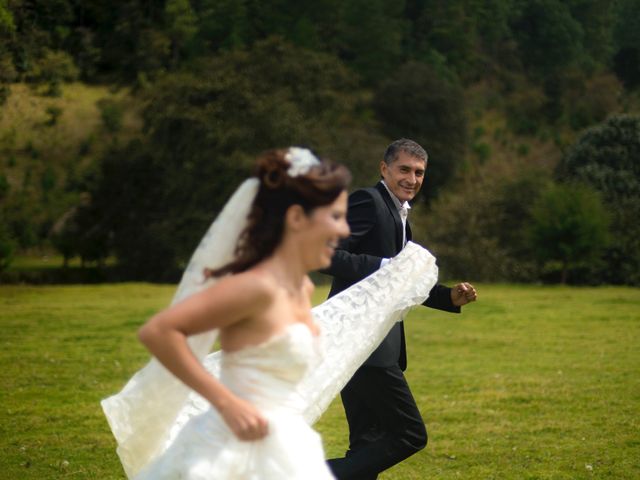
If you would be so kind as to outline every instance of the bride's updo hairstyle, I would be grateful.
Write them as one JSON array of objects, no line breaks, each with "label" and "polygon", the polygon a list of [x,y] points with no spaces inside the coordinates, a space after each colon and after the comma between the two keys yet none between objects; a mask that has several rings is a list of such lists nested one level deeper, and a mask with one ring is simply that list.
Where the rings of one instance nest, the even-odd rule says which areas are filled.
[{"label": "bride's updo hairstyle", "polygon": [[[207,270],[204,274],[209,277],[245,271],[273,253],[281,241],[284,232],[285,214],[291,205],[300,205],[307,215],[316,208],[331,204],[350,184],[351,174],[345,166],[316,158],[307,150],[294,147],[290,149],[277,149],[266,151],[257,158],[254,175],[260,182],[258,191],[248,216],[248,224],[239,238],[235,253],[235,260],[219,269]],[[298,152],[298,157],[292,157],[292,152]]]}]

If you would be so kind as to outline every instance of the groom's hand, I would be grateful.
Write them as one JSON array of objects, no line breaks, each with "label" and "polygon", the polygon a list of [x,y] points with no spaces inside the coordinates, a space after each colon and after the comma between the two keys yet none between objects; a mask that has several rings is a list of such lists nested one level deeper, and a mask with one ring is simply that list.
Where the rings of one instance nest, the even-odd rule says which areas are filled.
[{"label": "groom's hand", "polygon": [[466,282],[461,283],[456,285],[451,289],[451,299],[452,303],[456,306],[462,306],[477,300],[477,293],[475,288],[470,284]]}]

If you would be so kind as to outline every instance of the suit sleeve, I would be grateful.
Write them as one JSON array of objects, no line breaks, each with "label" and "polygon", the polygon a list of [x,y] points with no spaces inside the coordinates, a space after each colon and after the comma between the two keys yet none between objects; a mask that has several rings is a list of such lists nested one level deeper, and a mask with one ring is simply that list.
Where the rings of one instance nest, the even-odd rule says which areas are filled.
[{"label": "suit sleeve", "polygon": [[333,257],[331,266],[322,272],[326,274],[352,281],[357,281],[369,275],[379,269],[382,257],[372,255],[352,253],[357,250],[360,242],[371,230],[376,225],[377,217],[375,203],[371,194],[365,190],[358,190],[350,195],[347,217],[351,232],[349,237],[341,242]]},{"label": "suit sleeve", "polygon": [[432,308],[446,311],[454,313],[460,313],[461,308],[452,304],[451,297],[451,288],[437,283],[431,290],[428,298],[422,305]]}]

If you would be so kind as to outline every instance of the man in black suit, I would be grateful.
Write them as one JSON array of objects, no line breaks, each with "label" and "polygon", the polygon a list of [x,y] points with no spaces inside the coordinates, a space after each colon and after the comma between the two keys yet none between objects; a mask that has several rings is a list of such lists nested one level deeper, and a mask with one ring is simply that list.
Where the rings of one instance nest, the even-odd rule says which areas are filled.
[{"label": "man in black suit", "polygon": [[[368,480],[377,478],[378,473],[398,463],[426,446],[427,434],[424,423],[403,373],[407,364],[403,323],[398,321],[374,352],[356,372],[341,393],[349,428],[349,448],[345,457],[328,460],[330,467],[339,480]],[[407,218],[410,203],[421,187],[427,167],[427,154],[421,146],[411,140],[401,139],[389,145],[380,164],[381,180],[375,187],[357,190],[349,196],[348,221],[352,234],[341,243],[333,258],[332,264],[325,272],[334,277],[329,297],[333,296],[377,270],[398,253],[411,238],[411,231]],[[459,313],[461,306],[475,300],[477,296],[474,287],[465,282],[451,288],[435,284],[424,306]]]}]

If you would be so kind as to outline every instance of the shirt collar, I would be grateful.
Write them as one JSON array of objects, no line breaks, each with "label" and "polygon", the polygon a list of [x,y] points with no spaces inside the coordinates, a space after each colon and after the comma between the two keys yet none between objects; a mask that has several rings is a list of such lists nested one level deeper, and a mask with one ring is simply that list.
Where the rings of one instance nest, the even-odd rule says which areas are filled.
[{"label": "shirt collar", "polygon": [[394,204],[398,210],[399,210],[404,207],[408,210],[412,208],[411,207],[410,205],[406,200],[403,204],[388,187],[384,180],[381,180],[381,182],[388,192]]}]

